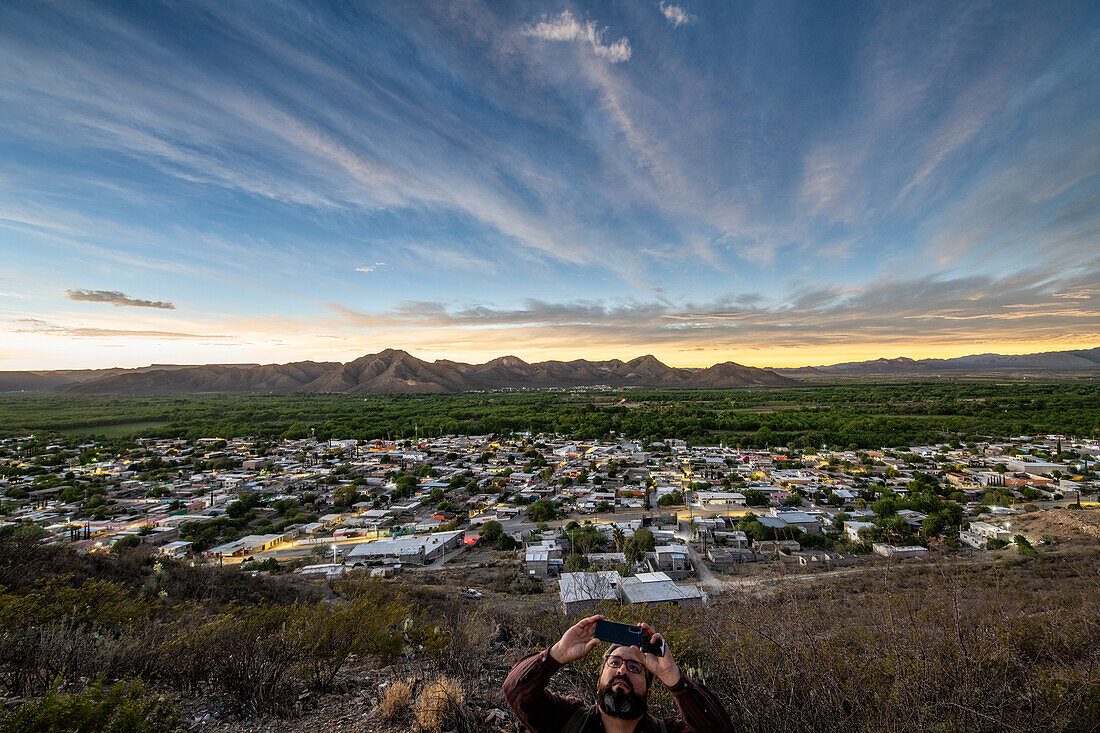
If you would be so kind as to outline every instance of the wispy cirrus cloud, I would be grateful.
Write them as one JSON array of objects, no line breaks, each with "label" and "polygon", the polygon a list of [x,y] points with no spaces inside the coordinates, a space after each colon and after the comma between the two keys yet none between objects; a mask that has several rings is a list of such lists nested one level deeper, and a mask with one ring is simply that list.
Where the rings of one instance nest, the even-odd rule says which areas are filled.
[{"label": "wispy cirrus cloud", "polygon": [[629,39],[624,36],[613,42],[607,43],[603,40],[608,29],[599,27],[595,20],[580,21],[568,9],[556,16],[547,16],[523,29],[524,35],[548,41],[587,43],[596,55],[612,63],[620,63],[631,59],[632,51]]},{"label": "wispy cirrus cloud", "polygon": [[173,310],[175,306],[172,302],[140,299],[130,297],[119,291],[75,289],[66,291],[69,299],[73,301],[104,303],[117,307],[134,307]]}]

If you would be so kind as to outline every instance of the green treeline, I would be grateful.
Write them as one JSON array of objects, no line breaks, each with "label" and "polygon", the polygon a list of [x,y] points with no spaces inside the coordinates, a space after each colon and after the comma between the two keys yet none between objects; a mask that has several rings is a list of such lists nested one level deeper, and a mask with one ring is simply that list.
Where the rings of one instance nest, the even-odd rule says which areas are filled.
[{"label": "green treeline", "polygon": [[558,433],[588,440],[616,435],[637,439],[681,438],[696,443],[725,443],[749,448],[777,445],[859,447],[902,446],[970,435],[1009,435],[1052,432],[1089,437],[1100,431],[1100,382],[1013,383],[963,382],[874,385],[814,386],[780,389],[745,389],[709,391],[473,393],[449,395],[279,395],[261,396],[215,395],[156,397],[82,397],[51,395],[9,395],[0,397],[0,438],[36,432],[77,431],[95,434],[97,428],[137,423],[136,434],[163,437],[255,436],[268,438],[335,437],[365,439],[462,434],[501,434],[526,431]]}]

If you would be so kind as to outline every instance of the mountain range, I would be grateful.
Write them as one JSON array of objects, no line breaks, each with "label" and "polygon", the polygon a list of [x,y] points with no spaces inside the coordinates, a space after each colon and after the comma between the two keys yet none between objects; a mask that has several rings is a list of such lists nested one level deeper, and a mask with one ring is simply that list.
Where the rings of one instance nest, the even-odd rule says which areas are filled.
[{"label": "mountain range", "polygon": [[483,390],[601,387],[706,388],[749,386],[790,386],[799,382],[771,371],[725,362],[703,369],[671,368],[649,354],[629,361],[548,361],[530,364],[514,356],[499,357],[481,365],[446,360],[424,361],[400,350],[388,349],[346,363],[305,361],[286,364],[178,365],[156,365],[135,369],[80,370],[29,372],[0,372],[0,391],[62,392],[67,394],[134,395],[219,393],[228,394],[270,394],[313,393],[346,394],[445,393]]},{"label": "mountain range", "polygon": [[629,360],[590,361],[585,359],[528,363],[515,356],[503,356],[479,365],[446,360],[424,361],[400,350],[389,349],[344,363],[306,361],[283,364],[152,365],[134,369],[27,371],[0,372],[0,392],[41,392],[102,395],[335,393],[340,394],[445,393],[486,390],[603,387],[617,388],[630,387],[708,389],[745,386],[786,387],[808,381],[879,376],[919,378],[989,374],[1100,373],[1100,348],[1022,355],[981,354],[950,359],[912,359],[904,357],[809,367],[763,369],[726,362],[703,368],[674,368],[649,355]]}]

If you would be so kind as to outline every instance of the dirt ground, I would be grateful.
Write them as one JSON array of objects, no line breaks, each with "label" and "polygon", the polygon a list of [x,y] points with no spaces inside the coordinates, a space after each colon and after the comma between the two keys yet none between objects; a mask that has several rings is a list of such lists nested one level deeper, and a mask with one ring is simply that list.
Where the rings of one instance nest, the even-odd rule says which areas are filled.
[{"label": "dirt ground", "polygon": [[1093,540],[1100,539],[1100,510],[1096,509],[1059,509],[1047,511],[1030,513],[1012,518],[1009,522],[1011,531],[1018,530],[1032,541],[1040,540],[1048,536],[1060,542],[1069,542],[1075,540]]}]

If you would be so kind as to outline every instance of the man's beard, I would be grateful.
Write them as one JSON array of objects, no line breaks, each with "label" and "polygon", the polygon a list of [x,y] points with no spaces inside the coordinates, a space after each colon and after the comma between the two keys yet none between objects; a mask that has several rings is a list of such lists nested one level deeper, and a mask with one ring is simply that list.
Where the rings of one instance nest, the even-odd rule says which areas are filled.
[{"label": "man's beard", "polygon": [[613,717],[628,720],[633,720],[639,718],[647,712],[647,701],[645,697],[634,693],[631,683],[627,681],[630,691],[613,688],[615,682],[624,678],[617,678],[597,690],[597,701],[600,708],[603,712]]}]

